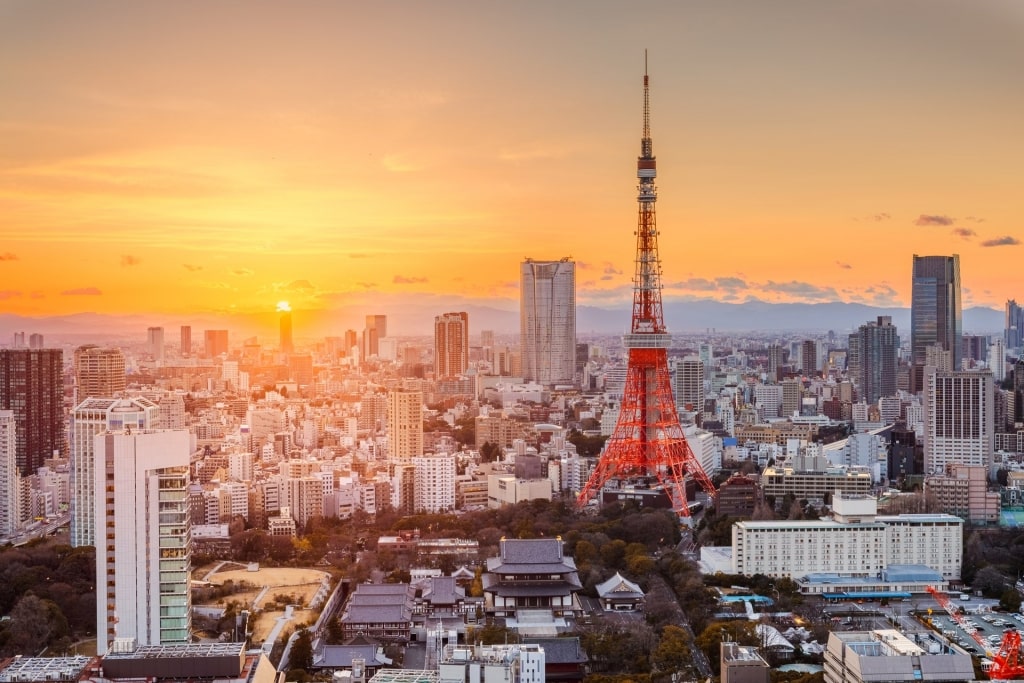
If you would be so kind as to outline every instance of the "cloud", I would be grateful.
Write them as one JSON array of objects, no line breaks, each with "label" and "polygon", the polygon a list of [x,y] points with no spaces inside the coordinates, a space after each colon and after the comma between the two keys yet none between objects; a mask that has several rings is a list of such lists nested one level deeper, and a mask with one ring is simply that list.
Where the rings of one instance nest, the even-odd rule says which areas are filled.
[{"label": "cloud", "polygon": [[605,261],[603,265],[604,267],[602,272],[606,275],[622,275],[623,271],[617,268],[610,262]]},{"label": "cloud", "polygon": [[989,239],[982,242],[980,246],[987,247],[1010,246],[1021,245],[1021,241],[1016,238],[1011,236],[1004,236],[996,238]]},{"label": "cloud", "polygon": [[17,290],[0,290],[0,300],[5,300],[13,298],[22,296],[22,292]]},{"label": "cloud", "polygon": [[747,282],[743,279],[736,277],[718,277],[715,281],[718,286],[723,289],[729,290],[746,289],[748,286]]},{"label": "cloud", "polygon": [[919,226],[947,226],[952,225],[954,221],[951,217],[943,215],[930,215],[922,214],[913,222]]},{"label": "cloud", "polygon": [[883,283],[866,288],[863,292],[865,302],[877,306],[897,306],[901,305],[898,299],[898,292],[887,283]]},{"label": "cloud", "polygon": [[350,253],[348,258],[358,259],[369,258],[373,257],[373,254],[367,253]]},{"label": "cloud", "polygon": [[577,268],[581,270],[586,270],[591,268],[593,266],[590,263],[581,261],[577,261],[576,264]]},{"label": "cloud", "polygon": [[968,216],[964,219],[966,220],[974,222],[979,223],[985,222],[985,219],[981,217],[969,216]]},{"label": "cloud", "polygon": [[852,269],[852,265],[848,263],[841,262],[837,260],[836,262],[835,260],[835,265],[843,269]]},{"label": "cloud", "polygon": [[377,286],[377,284],[373,282],[357,282],[356,284],[361,287],[365,289],[375,289]]},{"label": "cloud", "polygon": [[397,275],[393,279],[393,284],[418,284],[427,283],[428,279],[424,277],[409,277]]},{"label": "cloud", "polygon": [[890,214],[883,212],[884,213],[879,213],[872,216],[872,220],[876,222],[881,222],[887,220],[891,218]]},{"label": "cloud", "polygon": [[295,291],[313,291],[316,289],[314,285],[307,280],[303,279],[294,281],[285,286],[284,290]]},{"label": "cloud", "polygon": [[977,234],[973,229],[960,227],[952,230],[952,234],[960,237],[964,239],[969,239]]},{"label": "cloud", "polygon": [[184,268],[191,272],[197,272],[203,270],[203,266],[190,264],[182,264]]},{"label": "cloud", "polygon": [[788,282],[776,282],[770,280],[759,287],[763,290],[813,300],[833,301],[841,299],[834,287],[822,287],[809,283],[792,280]]},{"label": "cloud", "polygon": [[18,260],[18,256],[16,254],[9,252],[0,253],[0,262],[7,261],[11,261]]},{"label": "cloud", "polygon": [[66,296],[95,296],[102,295],[102,291],[96,287],[84,287],[61,291],[61,295]]},{"label": "cloud", "polygon": [[35,299],[41,299],[46,297],[45,293],[41,291],[34,291],[30,293],[30,298]]},{"label": "cloud", "polygon": [[246,276],[250,276],[254,274],[254,271],[246,268],[242,268],[240,269],[236,269],[231,271],[233,275],[241,277]]},{"label": "cloud", "polygon": [[122,255],[120,261],[121,267],[128,267],[137,265],[142,262],[140,258],[130,255]]}]

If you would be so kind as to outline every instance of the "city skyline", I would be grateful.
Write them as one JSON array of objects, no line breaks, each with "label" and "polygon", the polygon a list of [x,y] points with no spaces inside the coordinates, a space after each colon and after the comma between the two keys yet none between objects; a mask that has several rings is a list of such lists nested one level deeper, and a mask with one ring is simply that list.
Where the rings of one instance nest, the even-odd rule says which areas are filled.
[{"label": "city skyline", "polygon": [[287,299],[297,313],[447,297],[437,312],[468,302],[512,306],[518,297],[516,267],[525,255],[576,260],[580,305],[618,306],[630,299],[634,185],[622,176],[640,133],[633,116],[635,75],[648,48],[660,124],[664,200],[660,209],[666,302],[684,300],[798,302],[851,301],[884,306],[909,306],[911,254],[962,254],[965,306],[1000,307],[1015,295],[1014,263],[1019,257],[1016,190],[1022,146],[1016,127],[1024,97],[1016,86],[1017,38],[1024,13],[1013,4],[817,2],[658,5],[643,11],[610,3],[539,5],[488,8],[458,3],[353,7],[313,1],[287,7],[268,3],[148,6],[112,1],[84,8],[12,1],[0,10],[0,59],[11,66],[2,78],[9,96],[0,123],[10,141],[0,159],[0,305],[5,312],[34,316],[77,313],[252,314]]}]

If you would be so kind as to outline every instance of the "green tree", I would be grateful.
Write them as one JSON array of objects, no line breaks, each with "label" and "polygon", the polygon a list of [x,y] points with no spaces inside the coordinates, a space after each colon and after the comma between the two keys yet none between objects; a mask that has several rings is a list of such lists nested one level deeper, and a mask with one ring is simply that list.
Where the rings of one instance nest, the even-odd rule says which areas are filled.
[{"label": "green tree", "polygon": [[696,637],[696,644],[704,653],[716,674],[720,671],[720,643],[727,639],[743,645],[758,645],[758,639],[755,625],[747,621],[713,622]]},{"label": "green tree", "polygon": [[65,637],[68,633],[67,621],[59,607],[51,601],[42,599],[30,592],[19,600],[10,613],[10,619],[7,625],[7,640],[3,648],[5,655],[24,654],[37,654],[53,641]]},{"label": "green tree", "polygon": [[693,658],[686,631],[680,627],[668,624],[663,630],[657,645],[651,654],[651,658],[655,673],[668,674],[683,673],[687,679],[693,677],[692,664]]},{"label": "green tree", "polygon": [[999,606],[1001,610],[1012,612],[1018,612],[1021,606],[1022,600],[1021,596],[1015,588],[1009,588],[1003,592],[1000,598]]},{"label": "green tree", "polygon": [[308,629],[303,629],[298,632],[295,640],[292,644],[288,663],[290,669],[300,669],[308,672],[312,667],[313,661],[312,636]]}]

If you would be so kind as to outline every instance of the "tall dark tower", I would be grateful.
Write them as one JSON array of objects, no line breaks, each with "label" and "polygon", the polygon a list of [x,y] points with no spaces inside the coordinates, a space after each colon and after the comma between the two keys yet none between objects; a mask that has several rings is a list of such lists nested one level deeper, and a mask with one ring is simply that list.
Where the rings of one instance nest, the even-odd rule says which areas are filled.
[{"label": "tall dark tower", "polygon": [[[959,256],[919,256],[915,254],[913,259],[911,327],[911,392],[917,393],[923,389],[923,368],[928,362],[928,354],[933,353],[933,363],[949,364],[944,369],[956,371],[961,370],[962,346],[962,319]],[[942,361],[937,361],[934,356],[939,353],[946,355]]]},{"label": "tall dark tower", "polygon": [[623,338],[628,352],[627,373],[620,413],[616,425],[597,466],[578,498],[577,505],[583,506],[613,479],[640,479],[659,482],[671,499],[674,510],[681,515],[689,515],[685,490],[685,479],[688,474],[710,495],[714,495],[715,488],[686,442],[673,398],[666,352],[672,339],[664,324],[661,291],[661,268],[658,250],[655,207],[656,197],[656,164],[650,131],[649,82],[645,62],[643,120],[643,133],[637,165],[639,215],[638,220],[631,332]]},{"label": "tall dark tower", "polygon": [[18,349],[14,350],[0,350],[0,410],[13,410],[16,426],[16,462],[22,476],[34,475],[47,458],[66,454],[65,422],[63,404],[63,362],[61,349]]}]

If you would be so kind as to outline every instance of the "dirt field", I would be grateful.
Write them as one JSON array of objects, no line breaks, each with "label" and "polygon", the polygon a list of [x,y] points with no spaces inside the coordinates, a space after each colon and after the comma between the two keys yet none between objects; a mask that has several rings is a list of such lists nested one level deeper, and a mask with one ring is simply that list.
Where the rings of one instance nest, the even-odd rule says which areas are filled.
[{"label": "dirt field", "polygon": [[[292,604],[302,608],[309,604],[324,580],[330,578],[326,572],[311,569],[263,567],[254,572],[238,568],[237,564],[225,565],[224,570],[206,576],[204,580],[220,585],[229,580],[239,583],[244,581],[256,587],[254,590],[241,592],[226,599],[237,601],[248,609],[260,610],[253,623],[253,643],[258,644],[263,642],[278,618],[284,614],[283,606],[279,608],[274,599],[277,595],[294,597]],[[317,613],[307,609],[295,609],[291,624],[296,626],[314,619]],[[252,604],[262,594],[258,604]],[[204,575],[201,570],[197,575]],[[263,593],[264,586],[268,589]]]}]

